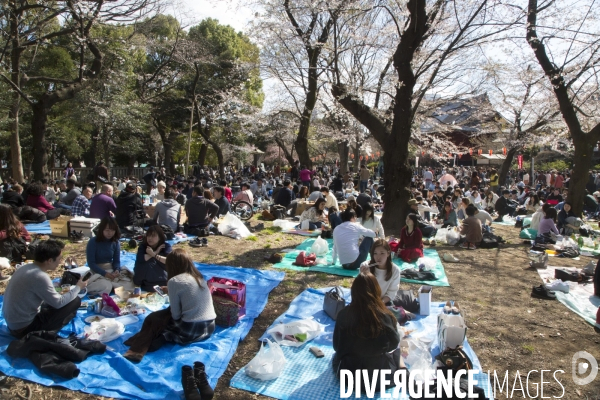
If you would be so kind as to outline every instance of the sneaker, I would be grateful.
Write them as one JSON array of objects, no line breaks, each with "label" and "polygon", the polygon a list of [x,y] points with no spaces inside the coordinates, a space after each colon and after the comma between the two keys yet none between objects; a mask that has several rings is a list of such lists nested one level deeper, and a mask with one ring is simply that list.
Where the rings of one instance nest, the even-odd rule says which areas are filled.
[{"label": "sneaker", "polygon": [[476,250],[476,247],[473,243],[469,243],[469,245],[468,249],[471,250]]},{"label": "sneaker", "polygon": [[206,238],[202,238],[201,240],[202,246],[207,247],[208,245],[208,239]]},{"label": "sneaker", "polygon": [[182,384],[184,395],[186,400],[202,400],[202,397],[199,392],[194,376],[194,372],[191,366],[186,365],[182,367]]},{"label": "sneaker", "polygon": [[545,284],[546,288],[552,291],[558,291],[566,293],[569,293],[569,285],[565,282],[559,279],[557,279],[553,281],[553,282]]},{"label": "sneaker", "polygon": [[532,290],[531,296],[534,297],[538,298],[551,300],[555,300],[556,298],[555,292],[548,289],[543,285],[541,285],[537,287],[533,287]]},{"label": "sneaker", "polygon": [[69,237],[72,243],[83,243],[85,236],[82,231],[76,232],[74,229],[71,233],[70,231]]},{"label": "sneaker", "polygon": [[198,237],[196,237],[188,242],[191,247],[201,247],[203,246],[202,239]]},{"label": "sneaker", "polygon": [[208,382],[207,376],[205,372],[205,367],[203,363],[199,362],[195,362],[193,368],[194,372],[194,376],[195,382],[201,395],[202,400],[211,400],[214,395],[214,391]]},{"label": "sneaker", "polygon": [[454,263],[459,262],[459,258],[458,260],[456,257],[449,253],[445,253],[443,256],[443,260],[446,262]]}]

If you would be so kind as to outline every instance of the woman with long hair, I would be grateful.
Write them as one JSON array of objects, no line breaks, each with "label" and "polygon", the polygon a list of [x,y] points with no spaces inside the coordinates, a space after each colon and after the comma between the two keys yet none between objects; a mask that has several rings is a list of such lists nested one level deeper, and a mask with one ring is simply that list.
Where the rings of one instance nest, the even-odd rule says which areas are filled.
[{"label": "woman with long hair", "polygon": [[126,290],[133,290],[134,286],[129,272],[121,269],[119,238],[120,240],[120,231],[116,219],[112,217],[105,217],[99,222],[97,235],[89,240],[86,250],[87,263],[93,273],[89,280],[88,289],[88,294],[110,294],[113,288],[122,287]]},{"label": "woman with long hair", "polygon": [[[381,289],[375,276],[369,272],[361,272],[354,280],[351,289],[352,302],[338,314],[333,335],[333,347],[336,352],[332,360],[332,366],[338,377],[341,370],[352,371],[367,370],[368,376],[372,376],[374,371],[386,369],[393,375],[396,370],[405,368],[398,346],[401,338],[397,330],[397,321],[393,314],[388,310],[382,300]],[[389,385],[395,385],[391,381]]]},{"label": "woman with long hair", "polygon": [[166,257],[171,253],[172,249],[171,245],[166,242],[166,237],[162,229],[159,225],[155,225],[148,228],[143,240],[138,249],[135,264],[133,281],[136,286],[140,286],[142,290],[150,292],[155,292],[154,286],[166,286],[167,282]]},{"label": "woman with long hair", "polygon": [[[20,263],[26,251],[27,247],[26,242],[31,242],[31,238],[25,227],[14,214],[10,206],[4,204],[0,204],[0,251],[2,256],[7,258],[16,263]],[[4,276],[0,271],[0,282],[7,281],[11,276]]]},{"label": "woman with long hair", "polygon": [[385,238],[384,230],[379,217],[374,214],[374,208],[372,203],[366,203],[363,207],[361,223],[362,226],[375,232],[378,238]]},{"label": "woman with long hair", "polygon": [[309,187],[307,186],[302,186],[299,190],[299,192],[297,196],[296,197],[300,200],[306,200],[309,196]]},{"label": "woman with long hair", "polygon": [[407,262],[414,262],[419,258],[423,257],[423,248],[422,233],[418,226],[418,218],[416,214],[411,213],[407,215],[406,222],[406,226],[402,228],[398,249],[398,256],[403,260]]},{"label": "woman with long hair", "polygon": [[347,198],[347,208],[351,208],[355,211],[356,215],[356,218],[362,218],[363,213],[362,215],[363,210],[361,206],[356,202],[356,198],[352,195]]},{"label": "woman with long hair", "polygon": [[564,235],[568,236],[574,233],[579,231],[579,227],[578,227],[571,223],[576,219],[576,216],[572,210],[572,204],[569,202],[564,202],[563,209],[559,212],[557,216],[558,222],[557,226],[559,230],[561,230]]},{"label": "woman with long hair", "polygon": [[69,162],[65,168],[64,171],[64,176],[65,180],[72,179],[77,180],[76,178],[75,171],[71,162]]},{"label": "woman with long hair", "polygon": [[386,305],[394,299],[399,288],[401,273],[399,267],[392,263],[391,254],[391,250],[389,245],[385,238],[379,238],[374,241],[370,251],[370,261],[363,262],[360,267],[360,272],[369,272],[374,275],[378,282],[381,292],[381,299]]},{"label": "woman with long hair", "polygon": [[[452,206],[452,202],[446,201],[443,208],[444,212],[443,213],[443,218],[441,218],[442,228],[450,227],[454,227],[458,226],[457,214],[456,213]],[[438,223],[441,221],[438,219]]]},{"label": "woman with long hair", "polygon": [[490,189],[486,194],[484,199],[482,203],[482,206],[484,210],[491,214],[495,211],[495,207],[496,199],[493,192]]},{"label": "woman with long hair", "polygon": [[557,216],[557,212],[555,208],[551,207],[546,210],[544,218],[540,222],[538,230],[538,236],[542,236],[548,233],[553,233],[557,235],[559,234],[559,231],[555,224]]},{"label": "woman with long hair", "polygon": [[207,339],[214,332],[216,315],[213,304],[211,294],[206,281],[185,250],[181,249],[175,249],[166,257],[166,265],[168,277],[167,285],[161,288],[164,292],[168,292],[170,307],[150,314],[144,321],[141,331],[123,343],[131,347],[123,356],[133,362],[140,362],[146,353],[157,350],[167,342],[177,343],[183,345]]},{"label": "woman with long hair", "polygon": [[455,188],[453,194],[451,201],[454,209],[458,209],[460,205],[461,200],[463,196],[463,192],[462,191],[460,188]]},{"label": "woman with long hair", "polygon": [[320,198],[315,201],[315,204],[307,209],[301,214],[300,219],[300,224],[301,226],[303,221],[308,220],[309,222],[309,230],[313,230],[321,228],[323,223],[327,221],[326,217],[324,213],[325,205],[326,201],[324,198]]}]

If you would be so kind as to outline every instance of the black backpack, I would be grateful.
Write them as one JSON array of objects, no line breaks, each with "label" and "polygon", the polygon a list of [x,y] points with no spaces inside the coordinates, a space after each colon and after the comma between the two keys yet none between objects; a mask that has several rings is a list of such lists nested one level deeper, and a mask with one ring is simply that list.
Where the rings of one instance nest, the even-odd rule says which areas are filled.
[{"label": "black backpack", "polygon": [[167,240],[171,240],[175,238],[175,234],[171,227],[165,224],[161,224],[160,227],[163,231],[167,239]]},{"label": "black backpack", "polygon": [[27,251],[27,245],[25,240],[21,237],[17,238],[8,238],[0,242],[0,257],[4,257],[15,263],[21,263]]},{"label": "black backpack", "polygon": [[275,218],[276,219],[285,219],[286,217],[286,208],[283,206],[277,205],[273,205],[271,208],[271,213]]}]

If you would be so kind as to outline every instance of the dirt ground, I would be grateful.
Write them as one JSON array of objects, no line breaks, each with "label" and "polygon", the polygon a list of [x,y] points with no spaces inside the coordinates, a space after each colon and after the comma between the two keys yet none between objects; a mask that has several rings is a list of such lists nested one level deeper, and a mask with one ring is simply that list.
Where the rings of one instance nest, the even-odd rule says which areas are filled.
[{"label": "dirt ground", "polygon": [[[518,228],[495,226],[496,232],[508,241],[498,249],[470,251],[446,246],[436,246],[441,255],[448,251],[460,259],[460,263],[444,263],[451,287],[433,289],[433,301],[457,300],[466,312],[466,320],[469,328],[467,336],[485,371],[495,371],[504,379],[505,371],[509,372],[508,379],[511,389],[516,379],[517,383],[513,398],[541,398],[539,370],[551,370],[544,375],[544,398],[600,400],[600,376],[586,386],[575,386],[571,377],[571,359],[577,351],[586,351],[600,361],[600,332],[558,302],[535,299],[530,296],[531,287],[539,285],[541,281],[536,271],[529,268],[527,254],[528,248],[518,237]],[[252,329],[237,350],[215,390],[215,399],[254,399],[266,397],[228,387],[230,380],[238,370],[251,360],[259,349],[258,339],[275,318],[285,311],[292,300],[306,288],[340,285],[349,288],[353,280],[321,273],[286,271],[286,278],[271,293],[265,310],[255,321]],[[272,269],[263,258],[274,252],[294,247],[303,241],[303,237],[278,233],[265,221],[266,229],[256,232],[256,240],[235,240],[224,237],[211,237],[207,248],[192,248],[184,243],[180,245],[192,253],[195,261],[207,263],[262,269]],[[9,377],[0,382],[0,399],[95,399],[99,397],[57,388],[50,388]],[[549,265],[581,267],[589,262],[589,258],[581,256],[581,261],[551,257]],[[84,244],[68,244],[65,251],[66,255],[74,256],[81,265],[85,262]],[[416,290],[419,285],[402,283],[401,288]],[[565,371],[556,375],[565,390],[551,376],[557,370]],[[518,373],[524,389],[529,388],[529,393],[519,391]],[[496,399],[512,398],[504,394],[498,393]],[[253,219],[250,224],[255,227],[260,221]],[[531,373],[527,386],[527,374],[534,369],[538,371]],[[0,292],[4,292],[4,284],[0,284]]]}]

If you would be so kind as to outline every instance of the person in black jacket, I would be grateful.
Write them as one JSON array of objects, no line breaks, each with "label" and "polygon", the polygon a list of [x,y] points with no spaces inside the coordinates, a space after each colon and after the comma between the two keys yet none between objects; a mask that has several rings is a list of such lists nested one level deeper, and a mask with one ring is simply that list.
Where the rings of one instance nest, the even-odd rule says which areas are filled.
[{"label": "person in black jacket", "polygon": [[166,242],[166,237],[161,227],[157,225],[149,227],[143,240],[138,249],[134,269],[134,274],[133,281],[136,286],[140,286],[142,290],[150,292],[155,292],[154,285],[167,286],[166,256],[172,251],[171,245]]},{"label": "person in black jacket", "polygon": [[13,209],[25,206],[25,201],[22,195],[23,191],[23,186],[16,184],[3,193],[2,198],[2,203],[11,206]]},{"label": "person in black jacket", "polygon": [[[333,347],[336,352],[332,360],[332,366],[339,378],[340,370],[349,370],[354,375],[355,370],[366,370],[370,379],[376,370],[390,370],[392,377],[396,370],[405,369],[398,345],[401,338],[397,330],[397,321],[393,314],[387,309],[381,298],[381,289],[374,275],[367,271],[359,274],[355,279],[351,288],[351,294],[352,302],[338,313],[333,336]],[[393,379],[391,379],[390,386],[394,385]]]},{"label": "person in black jacket", "polygon": [[229,202],[225,196],[224,194],[224,190],[221,186],[217,186],[213,188],[213,192],[214,198],[215,198],[214,203],[219,206],[219,210],[218,215],[224,215],[231,211]]},{"label": "person in black jacket", "polygon": [[502,196],[496,201],[495,205],[495,209],[498,214],[496,221],[501,222],[504,215],[513,216],[515,212],[517,204],[513,201],[509,199],[510,191],[506,189],[502,191]]},{"label": "person in black jacket", "polygon": [[217,215],[219,211],[219,206],[203,197],[204,188],[199,185],[193,188],[192,197],[185,203],[185,210],[187,217],[187,221],[184,225],[184,232],[190,234],[194,234],[196,228],[204,228],[206,227],[211,228],[211,223]]},{"label": "person in black jacket", "polygon": [[129,182],[124,190],[120,193],[115,202],[116,206],[115,218],[120,229],[124,229],[126,226],[137,225],[143,225],[144,216],[145,214],[141,198],[137,193],[137,186],[134,182]]},{"label": "person in black jacket", "polygon": [[287,179],[283,183],[283,187],[279,191],[276,199],[274,204],[280,205],[287,208],[285,209],[288,210],[293,209],[292,217],[295,215],[295,211],[297,204],[296,200],[295,202],[296,197],[291,187],[291,181]]},{"label": "person in black jacket", "polygon": [[144,175],[142,179],[145,183],[146,192],[149,196],[152,188],[157,186],[156,175],[157,175],[154,169],[154,167],[150,167],[150,169],[148,173]]}]

